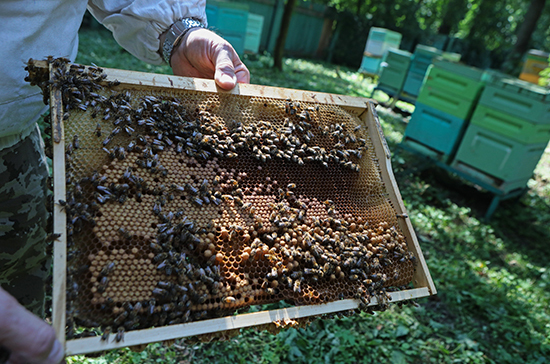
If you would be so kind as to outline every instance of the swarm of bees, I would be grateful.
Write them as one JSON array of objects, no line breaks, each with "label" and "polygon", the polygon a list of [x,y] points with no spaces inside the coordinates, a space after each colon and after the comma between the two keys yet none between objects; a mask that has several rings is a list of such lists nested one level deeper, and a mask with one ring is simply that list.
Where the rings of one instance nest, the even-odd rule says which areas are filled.
[{"label": "swarm of bees", "polygon": [[412,279],[415,260],[397,223],[398,218],[387,196],[369,135],[358,116],[337,106],[256,97],[212,94],[195,91],[133,89],[109,78],[100,67],[74,65],[58,59],[51,79],[29,62],[29,81],[42,86],[46,96],[50,86],[60,88],[65,131],[66,199],[53,202],[62,205],[66,211],[68,244],[67,336],[75,336],[74,325],[102,329],[101,340],[123,340],[124,331],[181,323],[229,315],[250,306],[283,300],[299,305],[327,302],[347,298],[359,298],[365,311],[372,296],[378,297],[380,310],[387,306],[388,292],[406,287]]}]

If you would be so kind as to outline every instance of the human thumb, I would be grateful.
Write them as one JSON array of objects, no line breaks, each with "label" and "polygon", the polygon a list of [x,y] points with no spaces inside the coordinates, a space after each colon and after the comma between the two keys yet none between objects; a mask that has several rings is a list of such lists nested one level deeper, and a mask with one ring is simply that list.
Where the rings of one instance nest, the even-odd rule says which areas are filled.
[{"label": "human thumb", "polygon": [[234,88],[237,82],[237,78],[235,72],[234,64],[230,56],[230,53],[228,49],[224,47],[219,53],[215,60],[215,72],[214,79],[218,86],[225,90],[230,90]]},{"label": "human thumb", "polygon": [[63,360],[64,354],[64,350],[61,344],[56,338],[54,329],[22,306],[4,290],[0,288],[0,327],[2,327],[0,334],[0,346],[4,347],[11,352],[8,362],[10,364],[28,363],[37,364],[58,364]]}]

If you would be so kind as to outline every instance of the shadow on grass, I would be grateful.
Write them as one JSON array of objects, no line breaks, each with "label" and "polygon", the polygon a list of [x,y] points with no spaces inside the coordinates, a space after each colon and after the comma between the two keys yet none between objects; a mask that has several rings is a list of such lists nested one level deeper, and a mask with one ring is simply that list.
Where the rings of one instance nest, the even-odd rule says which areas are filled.
[{"label": "shadow on grass", "polygon": [[[438,292],[436,297],[423,300],[424,311],[418,311],[416,317],[424,327],[433,327],[435,337],[445,338],[445,345],[450,357],[462,362],[531,363],[544,363],[550,352],[550,233],[550,199],[544,191],[548,186],[540,183],[519,199],[503,201],[490,222],[484,223],[482,219],[491,201],[493,195],[470,184],[454,175],[423,161],[412,154],[398,149],[405,127],[401,118],[381,109],[380,114],[388,143],[393,152],[392,161],[398,184],[419,237],[420,244]],[[441,352],[436,350],[416,362],[433,361]],[[430,342],[432,338],[425,336],[425,343]],[[449,360],[440,357],[441,362]]]},{"label": "shadow on grass", "polygon": [[256,56],[250,57],[245,55],[242,60],[247,66],[251,74],[251,83],[278,87],[282,87],[329,93],[341,94],[351,96],[369,97],[373,86],[369,80],[363,78],[353,70],[346,67],[337,67],[319,61],[296,59],[285,59],[282,71],[272,68],[272,58],[266,55]]},{"label": "shadow on grass", "polygon": [[[427,258],[427,263],[439,293],[437,298],[426,303],[426,310],[432,310],[431,320],[439,315],[442,323],[453,329],[444,335],[456,336],[456,342],[460,341],[457,335],[469,338],[471,348],[478,347],[485,359],[499,363],[542,362],[550,353],[550,267],[548,260],[550,253],[550,203],[532,190],[519,201],[505,201],[489,223],[480,222],[492,198],[491,194],[479,190],[445,171],[433,167],[416,174],[397,174],[399,186],[414,224],[418,230],[421,247]],[[411,156],[400,154],[397,158],[405,159],[404,165],[414,160]]]}]

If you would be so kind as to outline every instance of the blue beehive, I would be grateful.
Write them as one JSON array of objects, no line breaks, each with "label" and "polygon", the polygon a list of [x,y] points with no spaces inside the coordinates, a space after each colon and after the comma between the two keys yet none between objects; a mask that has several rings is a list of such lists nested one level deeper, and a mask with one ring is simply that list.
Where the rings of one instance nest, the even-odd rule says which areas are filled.
[{"label": "blue beehive", "polygon": [[417,45],[415,49],[407,77],[404,85],[403,90],[406,95],[416,97],[418,95],[428,68],[432,62],[433,58],[442,54],[442,52],[435,48],[421,45]]},{"label": "blue beehive", "polygon": [[471,113],[484,84],[483,78],[484,72],[478,69],[442,60],[434,60],[433,64],[429,66],[428,71],[416,102],[416,108],[406,129],[405,137],[443,154],[443,160],[447,162],[454,154],[460,142],[465,129],[468,124]]},{"label": "blue beehive", "polygon": [[387,90],[393,91],[395,93],[399,91],[403,85],[408,71],[412,56],[412,54],[406,51],[394,49],[388,50],[383,59],[380,70],[380,75],[377,87]]},{"label": "blue beehive", "polygon": [[248,5],[244,4],[229,2],[215,2],[207,4],[206,8],[206,14],[208,19],[209,27],[232,44],[237,53],[244,54],[245,46],[245,41],[247,33],[248,14]]},{"label": "blue beehive", "polygon": [[405,131],[405,138],[409,138],[419,142],[428,147],[442,153],[446,156],[450,156],[454,151],[466,125],[466,120],[460,118],[424,104],[417,102],[414,112]]}]

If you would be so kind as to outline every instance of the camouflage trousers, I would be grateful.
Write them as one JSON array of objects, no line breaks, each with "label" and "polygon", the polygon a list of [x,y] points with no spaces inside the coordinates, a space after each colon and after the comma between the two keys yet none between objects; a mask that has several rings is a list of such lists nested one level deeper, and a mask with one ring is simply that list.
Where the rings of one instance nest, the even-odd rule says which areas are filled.
[{"label": "camouflage trousers", "polygon": [[47,215],[46,205],[48,168],[44,152],[44,148],[38,126],[30,135],[15,145],[0,151],[0,285],[30,311],[42,317],[44,313],[45,279],[49,272],[50,259],[45,256]]}]

